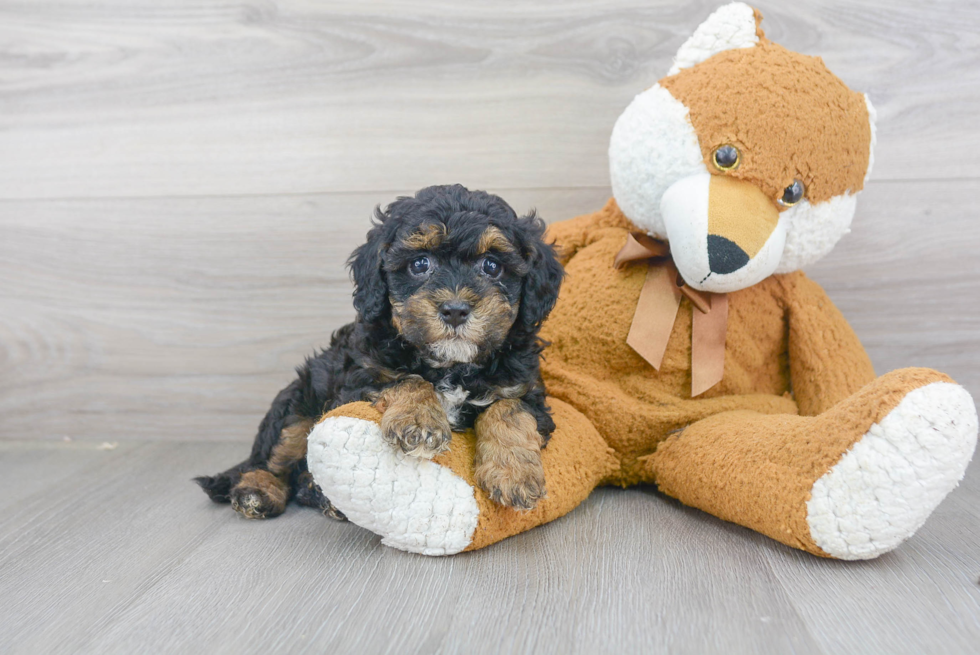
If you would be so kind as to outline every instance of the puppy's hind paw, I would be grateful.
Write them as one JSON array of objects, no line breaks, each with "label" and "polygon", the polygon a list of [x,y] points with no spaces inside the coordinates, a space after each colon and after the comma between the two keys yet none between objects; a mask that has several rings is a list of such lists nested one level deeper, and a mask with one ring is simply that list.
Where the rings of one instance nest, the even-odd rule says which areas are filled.
[{"label": "puppy's hind paw", "polygon": [[295,499],[298,504],[318,509],[326,517],[339,521],[348,521],[347,517],[324,495],[308,470],[300,474],[297,484]]},{"label": "puppy's hind paw", "polygon": [[240,482],[231,490],[230,501],[233,509],[247,519],[261,519],[274,517],[284,512],[288,496],[288,488],[284,483],[267,471],[255,470],[243,474]]}]

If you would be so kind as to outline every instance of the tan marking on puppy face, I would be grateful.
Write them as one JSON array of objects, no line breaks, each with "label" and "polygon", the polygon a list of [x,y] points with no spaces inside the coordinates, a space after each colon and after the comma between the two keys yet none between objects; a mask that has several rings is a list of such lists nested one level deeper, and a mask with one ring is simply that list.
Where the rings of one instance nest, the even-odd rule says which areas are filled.
[{"label": "tan marking on puppy face", "polygon": [[447,235],[445,226],[441,223],[433,223],[420,226],[418,230],[406,236],[402,242],[405,247],[416,250],[432,250],[438,247],[443,242]]},{"label": "tan marking on puppy face", "polygon": [[514,246],[496,226],[489,226],[483,233],[480,238],[477,249],[477,254],[483,254],[489,251],[494,250],[501,252],[515,252],[516,248]]},{"label": "tan marking on puppy face", "polygon": [[493,288],[487,295],[479,299],[473,306],[469,321],[463,326],[464,334],[468,334],[475,341],[482,341],[495,348],[503,343],[516,318],[519,308],[519,303],[511,305],[503,294],[497,288]]},{"label": "tan marking on puppy face", "polygon": [[739,149],[741,158],[738,168],[724,174],[754,183],[773,201],[782,196],[784,189],[798,178],[806,187],[805,197],[812,203],[821,202],[848,191],[853,193],[862,189],[870,154],[871,130],[867,107],[862,94],[852,91],[827,69],[820,58],[801,55],[763,39],[754,47],[724,51],[695,66],[663,79],[658,83],[688,108],[690,120],[696,131],[706,166],[714,174],[721,174],[712,163],[713,152],[720,146],[731,145]]},{"label": "tan marking on puppy face", "polygon": [[392,308],[392,324],[396,330],[401,334],[402,332],[402,324],[401,315],[405,310],[404,303],[396,301],[389,297],[389,301]]},{"label": "tan marking on puppy face", "polygon": [[[518,314],[519,304],[511,305],[500,289],[491,286],[483,296],[468,288],[456,290],[445,288],[430,290],[420,290],[403,302],[392,302],[392,323],[402,336],[418,347],[430,346],[430,354],[436,361],[470,361],[499,347],[504,341]],[[439,311],[441,305],[452,300],[462,300],[471,306],[469,319],[457,328],[452,327],[442,320]]]},{"label": "tan marking on puppy face", "polygon": [[278,443],[273,448],[271,452],[268,467],[271,473],[280,477],[290,474],[295,466],[306,456],[307,448],[307,437],[314,424],[313,419],[305,419],[282,429]]},{"label": "tan marking on puppy face", "polygon": [[537,430],[537,424],[533,416],[525,410],[518,399],[509,399],[496,402],[477,418],[474,426],[476,434],[475,480],[494,502],[521,510],[531,510],[546,494],[544,472],[541,464],[540,453],[543,441]]}]

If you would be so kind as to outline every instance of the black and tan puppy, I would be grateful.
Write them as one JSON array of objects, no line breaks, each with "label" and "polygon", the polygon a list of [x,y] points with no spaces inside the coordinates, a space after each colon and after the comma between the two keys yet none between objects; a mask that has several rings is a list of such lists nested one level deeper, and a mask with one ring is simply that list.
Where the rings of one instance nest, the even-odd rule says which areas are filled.
[{"label": "black and tan puppy", "polygon": [[260,426],[249,459],[221,474],[195,479],[215,502],[228,502],[246,518],[268,518],[282,513],[291,497],[336,518],[344,518],[314,484],[306,466],[306,436],[323,412],[352,401],[371,400],[383,413],[381,426],[384,437],[412,456],[431,457],[448,448],[452,431],[474,427],[477,435],[477,482],[496,502],[519,509],[532,509],[546,491],[539,453],[554,429],[539,372],[539,358],[543,345],[537,335],[541,323],[555,304],[563,273],[551,247],[542,240],[545,224],[532,213],[520,218],[500,197],[455,185],[430,187],[376,212],[376,223],[348,262],[355,285],[354,302],[358,318],[334,333],[329,347],[297,369],[299,377],[278,394]]}]

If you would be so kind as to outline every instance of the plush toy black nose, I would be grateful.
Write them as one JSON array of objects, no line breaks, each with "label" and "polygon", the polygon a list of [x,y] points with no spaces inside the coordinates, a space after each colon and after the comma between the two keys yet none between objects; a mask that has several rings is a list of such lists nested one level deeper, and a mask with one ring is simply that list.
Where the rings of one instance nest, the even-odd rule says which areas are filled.
[{"label": "plush toy black nose", "polygon": [[716,235],[708,235],[708,247],[709,267],[712,273],[725,274],[733,272],[743,267],[750,259],[743,249],[732,241],[724,237]]},{"label": "plush toy black nose", "polygon": [[442,320],[453,327],[457,327],[466,322],[471,310],[470,304],[463,301],[456,300],[444,303],[440,306],[439,310]]}]

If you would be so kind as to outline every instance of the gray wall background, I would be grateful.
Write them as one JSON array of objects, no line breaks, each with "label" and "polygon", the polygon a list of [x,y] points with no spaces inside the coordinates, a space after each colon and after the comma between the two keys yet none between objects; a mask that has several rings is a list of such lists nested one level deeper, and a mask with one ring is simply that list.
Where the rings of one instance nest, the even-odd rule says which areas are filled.
[{"label": "gray wall background", "polygon": [[[327,344],[331,331],[353,317],[344,259],[363,237],[373,207],[428,184],[455,182],[500,193],[520,211],[534,206],[550,221],[598,209],[608,195],[607,139],[616,118],[633,96],[664,75],[677,48],[719,2],[598,0],[550,2],[199,2],[187,0],[0,2],[0,439],[250,440],[261,414],[304,356]],[[980,396],[980,221],[976,210],[980,181],[980,6],[973,2],[818,1],[806,3],[759,2],[768,37],[792,49],[819,56],[852,87],[869,93],[880,115],[874,178],[861,197],[852,234],[809,273],[825,286],[867,346],[879,373],[911,364],[942,369]]]}]

